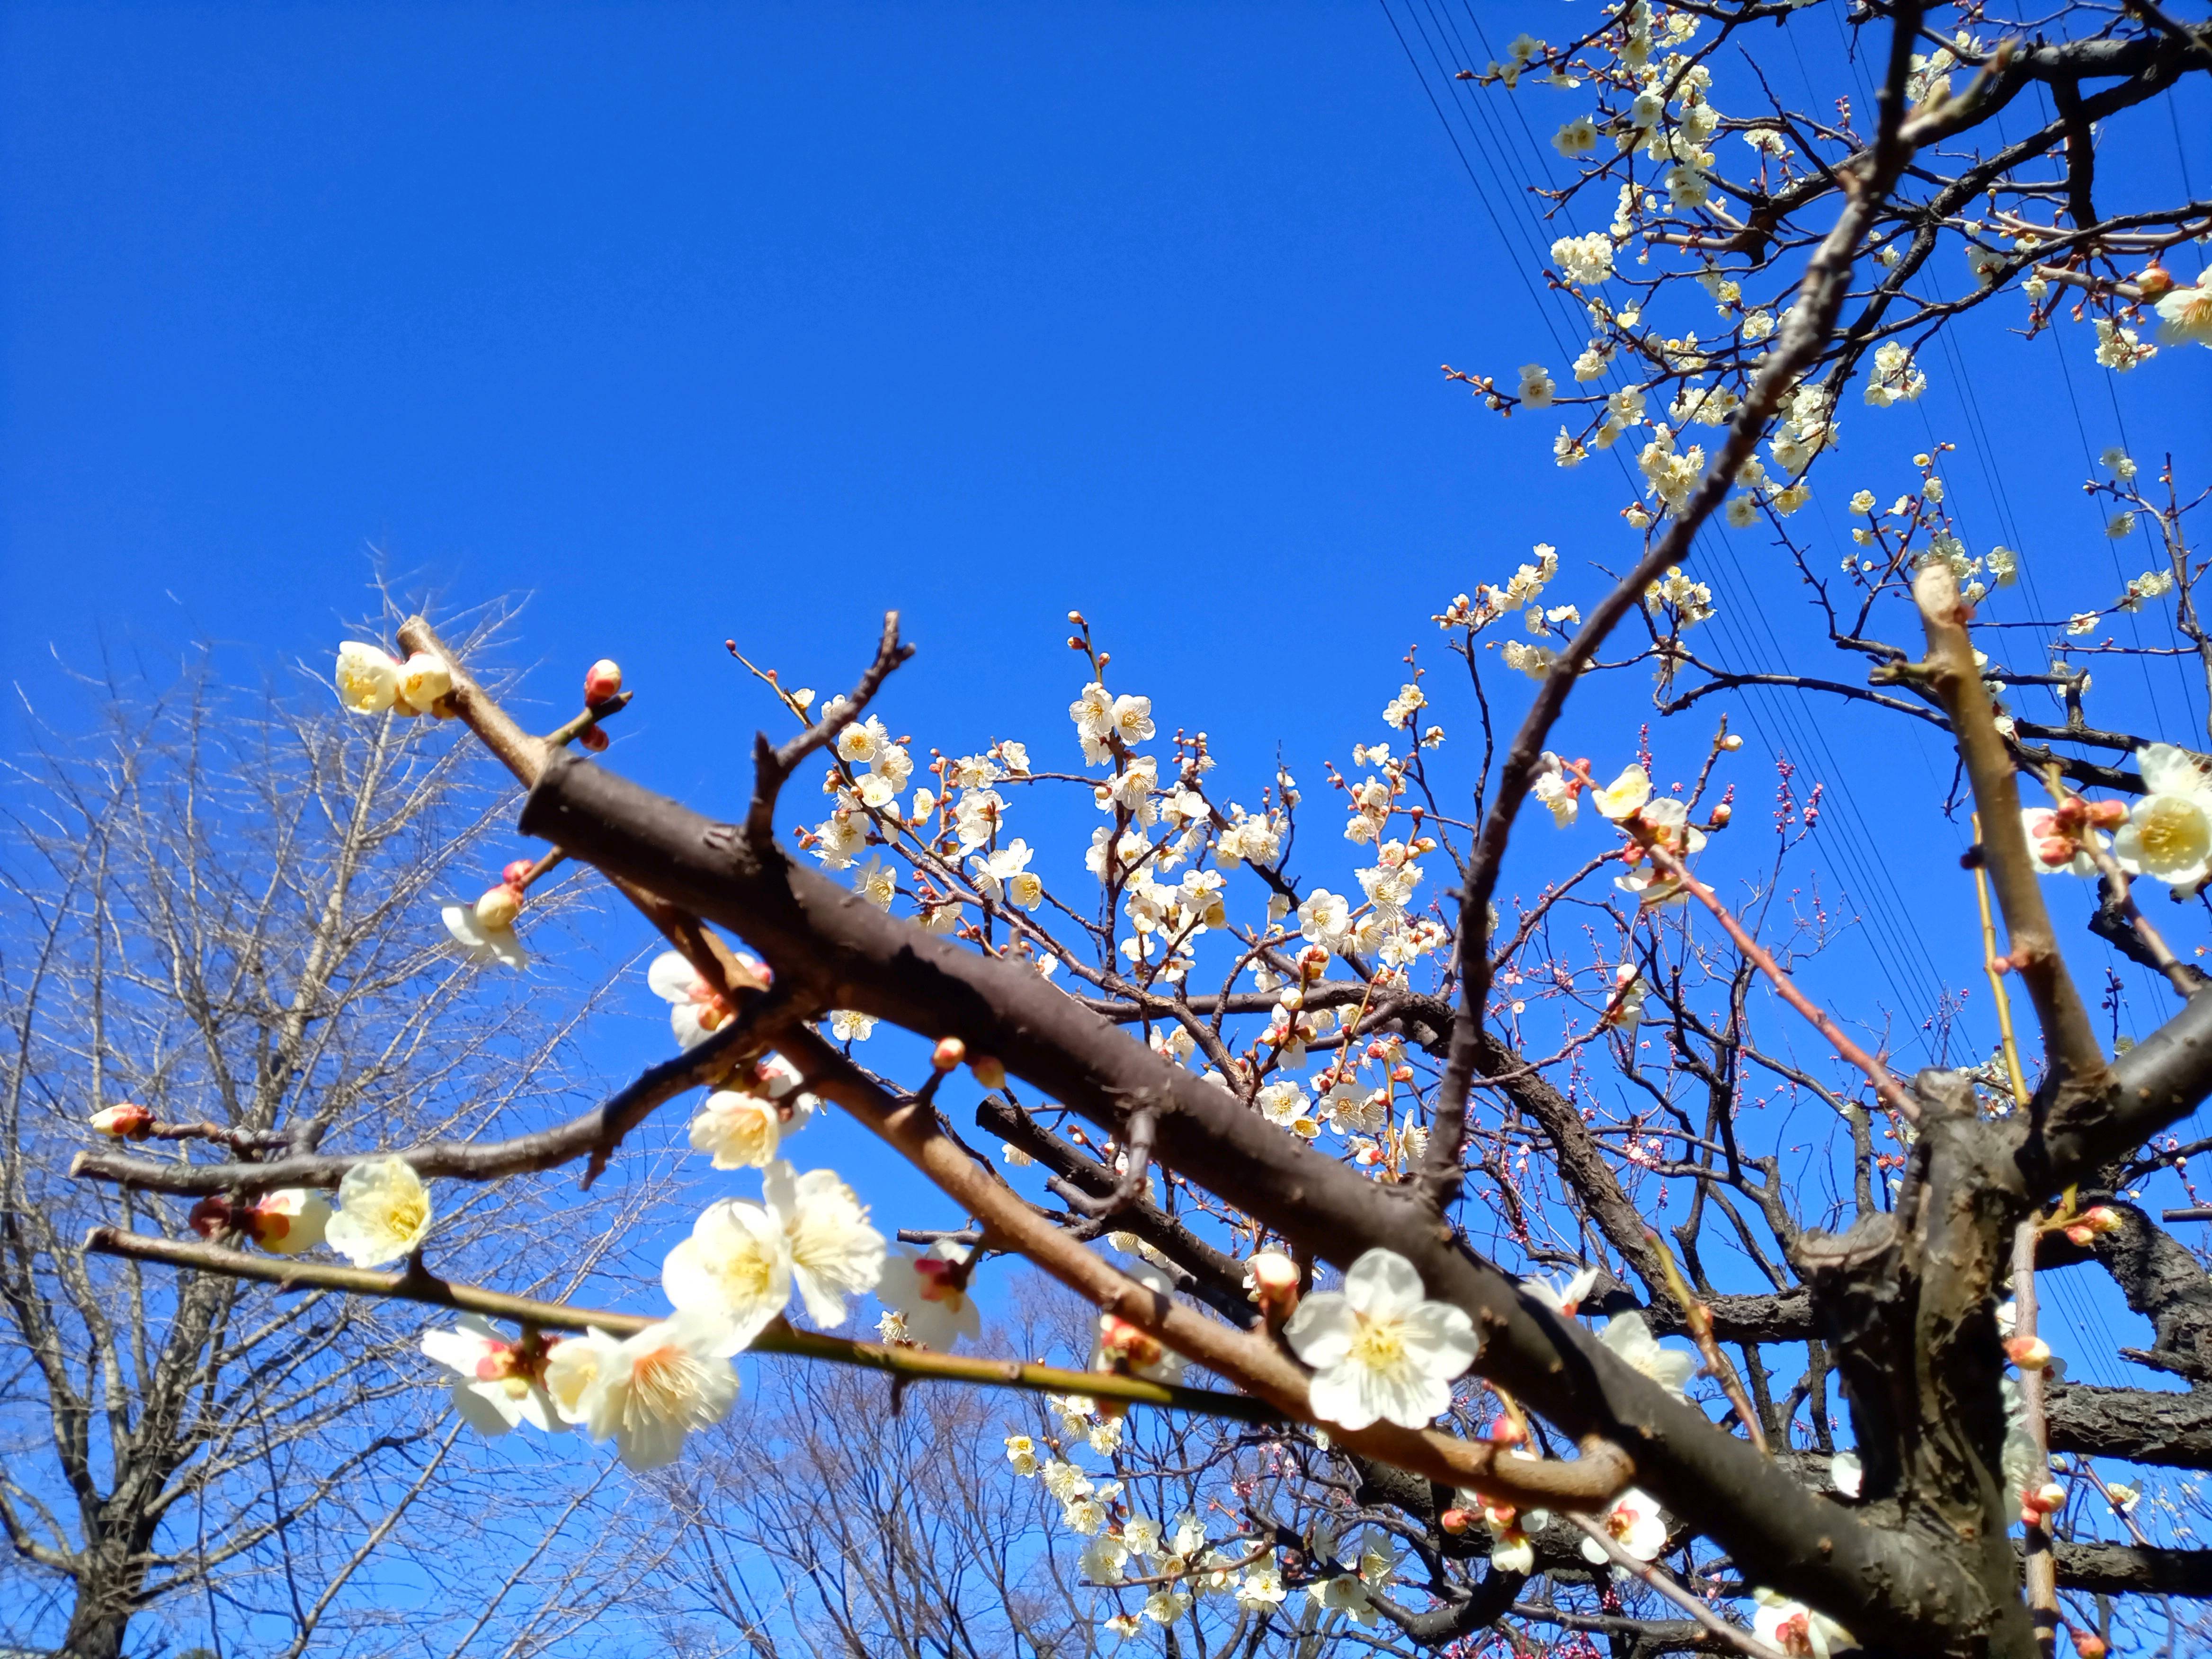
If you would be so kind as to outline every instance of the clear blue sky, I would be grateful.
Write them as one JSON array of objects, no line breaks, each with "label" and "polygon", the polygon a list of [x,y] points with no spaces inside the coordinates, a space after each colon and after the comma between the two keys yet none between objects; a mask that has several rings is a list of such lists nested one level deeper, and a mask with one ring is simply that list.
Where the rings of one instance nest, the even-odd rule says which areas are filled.
[{"label": "clear blue sky", "polygon": [[[22,702],[70,723],[59,670],[219,641],[241,677],[325,662],[380,557],[401,589],[465,601],[533,592],[517,641],[552,713],[592,657],[619,657],[643,695],[615,757],[629,771],[712,810],[744,799],[735,759],[763,706],[721,648],[726,636],[822,687],[848,679],[888,605],[923,651],[897,684],[892,725],[953,749],[1011,734],[1061,743],[1075,674],[1063,614],[1079,605],[1164,720],[1213,732],[1253,797],[1278,743],[1304,780],[1370,738],[1408,641],[1433,651],[1432,611],[1553,542],[1587,602],[1589,562],[1628,558],[1618,475],[1551,467],[1547,428],[1498,423],[1437,371],[1565,362],[1485,205],[1512,199],[1493,141],[1463,128],[1471,181],[1381,10],[1337,5],[10,7],[0,17],[0,642]],[[1971,443],[1952,473],[1978,549],[2002,538],[2054,572],[2112,557],[2076,485],[2106,443],[2212,456],[2204,353],[2172,354],[2112,386],[2076,330],[2021,354],[1978,322],[1911,411],[1844,411],[1850,471],[1822,474],[1822,514],[1859,483],[1894,491],[1931,435]],[[1935,803],[1950,773],[1917,731],[1756,706],[1753,738],[1796,752],[1862,825],[1853,897],[1957,877]],[[1780,556],[1745,538],[1699,568],[1721,599],[1712,647],[1735,666],[1844,666],[1808,652],[1785,584],[1750,605],[1740,576]],[[2212,176],[2212,113],[2199,103],[2109,164]],[[1559,35],[1590,9],[1479,7],[1495,45],[1523,27]],[[1625,750],[1640,686],[1594,698],[1582,729]],[[2154,717],[2184,741],[2202,732],[2203,697],[2161,678]],[[1859,987],[1899,970],[1880,940],[1841,960]],[[1964,975],[1973,960],[1964,915],[1945,912],[1942,962]],[[1537,92],[1534,131],[1575,111]],[[1662,736],[1687,757],[1709,726]],[[12,698],[8,746],[29,730]]]}]

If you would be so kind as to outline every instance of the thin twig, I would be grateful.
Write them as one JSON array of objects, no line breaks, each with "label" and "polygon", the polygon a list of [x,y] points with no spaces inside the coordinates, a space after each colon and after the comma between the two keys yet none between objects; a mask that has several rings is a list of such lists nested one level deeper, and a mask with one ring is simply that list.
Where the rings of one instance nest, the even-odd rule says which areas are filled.
[{"label": "thin twig", "polygon": [[[420,1273],[395,1273],[256,1255],[210,1244],[166,1239],[106,1227],[89,1231],[82,1248],[88,1252],[276,1285],[281,1291],[312,1289],[407,1301],[482,1315],[549,1330],[599,1330],[612,1335],[630,1336],[658,1322],[654,1317],[583,1308],[510,1295]],[[910,1380],[933,1379],[1151,1405],[1257,1424],[1278,1423],[1282,1418],[1267,1402],[1241,1395],[1159,1383],[1112,1373],[1084,1371],[871,1343],[798,1329],[779,1317],[748,1346],[751,1352],[770,1352],[876,1370]]]},{"label": "thin twig", "polygon": [[1638,1559],[1613,1538],[1603,1524],[1582,1515],[1570,1514],[1567,1518],[1602,1549],[1614,1566],[1637,1577],[1658,1594],[1680,1607],[1704,1629],[1754,1659],[1787,1659],[1787,1656],[1739,1626],[1731,1624],[1654,1564]]}]

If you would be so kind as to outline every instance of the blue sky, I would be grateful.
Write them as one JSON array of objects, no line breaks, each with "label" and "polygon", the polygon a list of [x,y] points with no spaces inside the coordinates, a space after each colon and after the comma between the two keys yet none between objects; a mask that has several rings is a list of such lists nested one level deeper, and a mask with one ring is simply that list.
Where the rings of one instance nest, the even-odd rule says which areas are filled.
[{"label": "blue sky", "polygon": [[[712,811],[744,799],[737,755],[767,707],[722,649],[725,637],[817,687],[848,681],[890,605],[922,653],[896,684],[891,725],[957,752],[1000,735],[1064,742],[1063,706],[1079,687],[1063,614],[1079,605],[1164,722],[1206,728],[1254,799],[1277,746],[1309,785],[1376,726],[1408,641],[1435,655],[1432,611],[1553,542],[1581,600],[1632,550],[1618,474],[1551,466],[1547,428],[1487,418],[1437,368],[1565,363],[1513,258],[1538,232],[1511,203],[1554,159],[1526,139],[1577,111],[1548,91],[1461,121],[1455,150],[1383,12],[1345,5],[11,7],[0,18],[0,637],[12,685],[8,744],[76,709],[61,665],[164,659],[203,639],[241,679],[324,662],[376,572],[453,605],[530,592],[514,648],[550,725],[585,662],[613,654],[641,694],[613,758],[629,772]],[[2091,365],[2083,331],[2017,348],[2007,319],[1976,319],[1911,411],[1847,413],[1850,467],[1825,475],[1817,509],[1838,539],[1849,489],[1901,489],[1914,447],[1958,438],[1954,488],[1978,546],[2002,538],[2067,576],[2112,557],[2076,487],[2106,443],[2212,455],[2204,355],[2172,353],[2119,384]],[[1934,815],[1950,765],[1920,734],[1828,709],[1753,704],[1753,757],[1787,749],[1832,791],[1824,857],[1869,904],[1956,882],[1957,833]],[[1785,577],[1750,604],[1743,582],[1780,558],[1758,539],[1714,538],[1698,569],[1722,603],[1710,645],[1735,665],[1843,667],[1814,652]],[[2118,168],[2212,181],[2212,115],[2200,95],[2164,127],[2130,130]],[[1630,747],[1641,686],[1589,696],[1573,735],[1601,756]],[[1485,5],[1455,23],[1469,48],[1590,14]],[[1900,952],[1871,933],[1835,960],[1838,984],[1911,988]],[[2174,676],[2124,713],[2191,741],[2204,702]],[[1957,977],[1973,963],[1970,896],[1928,927],[1936,957]],[[610,1076],[659,1046],[643,1024],[608,1039]],[[1688,766],[1711,729],[1701,716],[1658,739]],[[1768,70],[1802,88],[1802,58]]]}]

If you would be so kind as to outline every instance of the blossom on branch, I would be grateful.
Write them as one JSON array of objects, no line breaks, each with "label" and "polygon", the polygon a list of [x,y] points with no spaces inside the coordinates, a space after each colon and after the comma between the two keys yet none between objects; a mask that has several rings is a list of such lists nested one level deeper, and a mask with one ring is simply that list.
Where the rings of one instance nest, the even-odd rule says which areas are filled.
[{"label": "blossom on branch", "polygon": [[902,1316],[909,1339],[921,1346],[948,1352],[963,1335],[974,1341],[981,1334],[981,1311],[966,1290],[965,1271],[969,1252],[951,1240],[939,1240],[926,1253],[902,1246],[900,1254],[887,1256],[876,1292],[879,1300]]},{"label": "blossom on branch", "polygon": [[719,1350],[724,1334],[716,1321],[683,1312],[617,1343],[599,1332],[589,1333],[589,1346],[572,1340],[558,1345],[548,1364],[547,1389],[567,1419],[580,1424],[596,1443],[614,1439],[624,1465],[640,1470],[663,1467],[678,1458],[687,1435],[721,1421],[738,1396],[738,1377]]},{"label": "blossom on branch", "polygon": [[714,1352],[724,1357],[743,1351],[786,1308],[794,1277],[790,1242],[778,1218],[760,1203],[731,1198],[712,1205],[696,1218],[691,1235],[677,1244],[664,1260],[663,1291],[676,1310],[718,1327]]},{"label": "blossom on branch", "polygon": [[1316,1372],[1310,1384],[1310,1404],[1316,1418],[1355,1431],[1382,1419],[1408,1428],[1424,1427],[1450,1407],[1451,1382],[1472,1364],[1480,1345],[1467,1313],[1449,1304],[1427,1300],[1419,1273],[1406,1258],[1378,1247],[1362,1254],[1347,1271],[1342,1290],[1309,1296],[1284,1327],[1284,1336],[1297,1356]]},{"label": "blossom on branch", "polygon": [[810,1316],[820,1326],[835,1327],[845,1320],[845,1299],[873,1291],[881,1279],[887,1245],[882,1234],[868,1224],[868,1210],[835,1171],[823,1169],[797,1174],[787,1161],[770,1163],[763,1175],[766,1207],[788,1242],[792,1277]]},{"label": "blossom on branch", "polygon": [[450,1386],[455,1407],[465,1420],[488,1437],[499,1437],[525,1420],[544,1433],[563,1433],[569,1425],[543,1385],[546,1351],[539,1348],[534,1358],[522,1346],[505,1340],[481,1316],[467,1315],[453,1328],[424,1331],[418,1342],[422,1353],[451,1370]]},{"label": "blossom on branch", "polygon": [[428,1189],[411,1165],[401,1158],[388,1156],[362,1160],[345,1173],[338,1189],[339,1208],[325,1227],[325,1241],[358,1267],[374,1267],[401,1259],[416,1249],[425,1239],[434,1216]]}]

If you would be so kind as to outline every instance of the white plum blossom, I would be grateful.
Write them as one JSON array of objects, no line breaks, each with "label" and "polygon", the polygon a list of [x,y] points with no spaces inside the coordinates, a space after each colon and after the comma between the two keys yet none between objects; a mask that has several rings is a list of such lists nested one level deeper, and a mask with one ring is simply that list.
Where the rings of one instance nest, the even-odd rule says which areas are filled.
[{"label": "white plum blossom", "polygon": [[[720,1421],[736,1400],[738,1379],[719,1348],[725,1339],[722,1327],[712,1319],[681,1312],[617,1343],[595,1332],[599,1342],[576,1356],[577,1369],[589,1366],[588,1379],[572,1389],[573,1407],[562,1405],[563,1415],[580,1424],[594,1442],[615,1441],[624,1465],[640,1470],[662,1467],[676,1460],[688,1435]],[[564,1341],[548,1361],[548,1387],[558,1404],[565,1392],[556,1373],[573,1344]]]},{"label": "white plum blossom", "polygon": [[1695,1355],[1662,1346],[1652,1334],[1642,1314],[1627,1311],[1612,1317],[1600,1334],[1600,1340],[1622,1361],[1678,1398],[1683,1397],[1688,1382],[1699,1365]]},{"label": "white plum blossom", "polygon": [[[1650,1562],[1666,1547],[1667,1530],[1656,1501],[1640,1489],[1632,1487],[1620,1496],[1600,1523],[1616,1544],[1638,1561]],[[1595,1564],[1604,1564],[1611,1559],[1595,1540],[1585,1537],[1580,1547],[1583,1557]]]},{"label": "white plum blossom", "polygon": [[1577,1314],[1581,1302],[1588,1296],[1598,1277],[1598,1269],[1584,1268],[1563,1281],[1525,1279],[1519,1283],[1523,1293],[1563,1316],[1572,1317]]},{"label": "white plum blossom", "polygon": [[1753,1634],[1791,1659],[1831,1659],[1831,1656],[1857,1648],[1860,1644],[1844,1627],[1802,1603],[1771,1590],[1754,1588]]},{"label": "white plum blossom", "polygon": [[356,641],[342,642],[337,659],[335,681],[341,703],[353,714],[377,714],[392,708],[398,699],[402,673],[401,666],[378,646]]},{"label": "white plum blossom", "polygon": [[2160,319],[2160,339],[2166,343],[2176,345],[2192,343],[2212,349],[2212,270],[2200,275],[2194,286],[2174,288],[2158,300],[2154,308]]},{"label": "white plum blossom", "polygon": [[2148,874],[2187,894],[2203,884],[2212,868],[2212,760],[2167,744],[2152,744],[2138,750],[2138,764],[2147,793],[2134,802],[2128,820],[2114,836],[2113,851],[2123,868],[2132,875]]},{"label": "white plum blossom", "polygon": [[950,1240],[939,1240],[925,1253],[903,1246],[900,1254],[887,1257],[876,1293],[879,1300],[902,1316],[910,1340],[925,1347],[948,1352],[962,1335],[974,1341],[981,1334],[981,1310],[967,1292],[961,1272],[969,1252]]},{"label": "white plum blossom", "polygon": [[453,1373],[449,1382],[456,1411],[473,1427],[489,1438],[503,1435],[525,1420],[543,1432],[561,1433],[568,1427],[547,1393],[541,1376],[532,1376],[521,1347],[505,1340],[480,1316],[463,1315],[456,1328],[426,1330],[418,1340],[421,1352]]},{"label": "white plum blossom", "polygon": [[325,1226],[325,1242],[358,1267],[380,1267],[410,1255],[424,1241],[434,1217],[428,1191],[411,1165],[398,1156],[366,1158],[347,1170],[338,1189],[338,1209]]},{"label": "white plum blossom", "polygon": [[871,1292],[880,1280],[887,1247],[883,1235],[868,1224],[868,1211],[846,1183],[830,1170],[820,1169],[797,1175],[787,1162],[779,1161],[767,1166],[763,1182],[767,1208],[788,1241],[793,1279],[810,1316],[819,1325],[834,1328],[845,1319],[845,1298]]},{"label": "white plum blossom", "polygon": [[[732,1012],[721,997],[707,985],[696,969],[681,953],[672,950],[658,954],[647,968],[647,982],[655,995],[670,1004],[670,1028],[682,1049],[690,1050],[726,1022]],[[750,955],[737,952],[732,982],[740,988],[764,989],[770,981],[766,967]]]},{"label": "white plum blossom", "polygon": [[1341,1290],[1307,1297],[1285,1326],[1283,1335],[1296,1354],[1316,1372],[1310,1385],[1311,1408],[1319,1419],[1356,1430],[1382,1419],[1412,1429],[1425,1426],[1449,1407],[1452,1381],[1465,1372],[1476,1356],[1480,1344],[1469,1317],[1459,1308],[1425,1299],[1419,1273],[1407,1259],[1384,1249],[1367,1250],[1351,1265]]},{"label": "white plum blossom", "polygon": [[441,919],[452,939],[472,962],[481,963],[495,961],[518,969],[526,963],[526,956],[513,928],[521,906],[521,896],[517,888],[503,884],[489,890],[473,904],[447,903],[441,907]]},{"label": "white plum blossom", "polygon": [[726,1357],[742,1351],[784,1310],[792,1291],[793,1267],[790,1242],[777,1218],[758,1202],[731,1198],[713,1204],[696,1218],[691,1235],[677,1244],[664,1260],[663,1291],[676,1310],[715,1327],[714,1353]]}]

